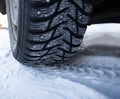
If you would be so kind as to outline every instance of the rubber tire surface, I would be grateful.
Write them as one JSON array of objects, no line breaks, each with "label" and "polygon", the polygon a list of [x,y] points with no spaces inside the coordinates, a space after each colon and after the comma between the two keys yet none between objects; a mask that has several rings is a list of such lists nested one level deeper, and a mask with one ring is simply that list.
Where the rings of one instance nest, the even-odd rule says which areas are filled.
[{"label": "rubber tire surface", "polygon": [[[92,9],[91,5],[90,0],[53,0],[49,1],[45,0],[20,0],[19,20],[17,37],[18,37],[17,41],[17,45],[15,49],[13,50],[13,54],[18,61],[24,64],[29,65],[41,65],[39,64],[50,65],[59,64],[67,61],[72,57],[73,57],[78,50],[84,36],[85,31],[90,17],[90,13]],[[13,43],[13,36],[14,36],[12,32],[11,21],[9,10],[9,8],[7,8],[8,17],[9,21],[9,26],[11,43]]]},{"label": "rubber tire surface", "polygon": [[2,14],[6,14],[6,9],[5,4],[5,0],[0,0],[0,11]]}]

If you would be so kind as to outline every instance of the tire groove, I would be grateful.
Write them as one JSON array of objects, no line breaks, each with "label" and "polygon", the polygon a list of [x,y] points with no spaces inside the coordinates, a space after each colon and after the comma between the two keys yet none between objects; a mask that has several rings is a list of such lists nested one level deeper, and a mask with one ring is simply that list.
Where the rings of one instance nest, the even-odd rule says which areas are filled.
[{"label": "tire groove", "polygon": [[72,0],[68,0],[71,4],[75,5],[76,8],[78,8],[78,10],[82,13],[87,16],[90,16],[90,13],[84,11],[77,3]]},{"label": "tire groove", "polygon": [[46,34],[55,29],[56,28],[57,28],[61,25],[66,23],[68,21],[64,21],[62,22],[61,22],[50,28],[45,30],[46,31],[41,30],[31,29],[29,29],[30,34],[34,34],[32,35],[37,34]]},{"label": "tire groove", "polygon": [[79,27],[86,28],[86,24],[83,24],[77,21],[77,19],[73,18],[72,15],[68,14],[67,15],[71,20],[75,22],[75,24],[79,26]]},{"label": "tire groove", "polygon": [[[77,44],[71,44],[73,43],[66,41],[68,40],[63,39],[63,41],[67,44],[71,46],[69,47],[79,47],[81,45],[79,44],[75,45]],[[70,49],[70,51],[71,51],[71,50]]]},{"label": "tire groove", "polygon": [[46,17],[42,17],[36,16],[37,17],[33,16],[35,17],[30,17],[30,20],[34,23],[38,22],[39,21],[44,22],[42,21],[47,21],[53,19],[53,18],[67,10],[69,8],[65,8],[61,10],[56,12],[53,14]]},{"label": "tire groove", "polygon": [[49,42],[54,40],[62,36],[62,34],[61,34],[57,36],[56,36],[45,41],[36,41],[38,40],[34,41],[36,40],[30,40],[29,38],[28,42],[32,44],[43,44],[47,42],[49,43]]},{"label": "tire groove", "polygon": [[31,4],[30,2],[31,7],[35,8],[33,7],[37,8],[40,7],[38,8],[43,8],[51,6],[58,2],[58,0],[52,0],[48,3],[44,1],[45,2],[41,1],[43,0],[39,1],[32,0]]},{"label": "tire groove", "polygon": [[62,28],[70,33],[70,35],[71,35],[76,38],[80,38],[79,39],[83,38],[83,35],[78,35],[76,34],[67,27]]}]

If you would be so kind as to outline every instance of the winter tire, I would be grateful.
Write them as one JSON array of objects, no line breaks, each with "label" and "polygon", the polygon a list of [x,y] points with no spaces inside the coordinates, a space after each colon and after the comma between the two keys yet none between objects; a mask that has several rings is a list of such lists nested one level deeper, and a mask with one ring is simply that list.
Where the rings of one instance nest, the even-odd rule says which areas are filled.
[{"label": "winter tire", "polygon": [[28,65],[38,65],[42,64],[47,65],[59,64],[67,61],[72,57],[73,57],[78,50],[84,36],[85,31],[90,17],[90,13],[92,9],[91,5],[90,0],[6,0],[8,18],[9,22],[9,28],[11,44],[12,51],[15,58],[22,63]]}]

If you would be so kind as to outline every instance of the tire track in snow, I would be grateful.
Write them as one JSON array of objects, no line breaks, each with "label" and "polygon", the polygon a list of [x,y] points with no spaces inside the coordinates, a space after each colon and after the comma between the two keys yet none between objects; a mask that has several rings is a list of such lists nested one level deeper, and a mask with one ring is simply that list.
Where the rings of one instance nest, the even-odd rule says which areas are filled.
[{"label": "tire track in snow", "polygon": [[[90,88],[79,83],[74,82],[57,75],[56,74],[53,69],[52,67],[41,68],[42,70],[41,72],[38,68],[37,70],[31,67],[29,67],[23,66],[14,60],[11,54],[8,55],[6,59],[4,65],[1,66],[0,72],[2,72],[3,73],[5,77],[2,76],[3,79],[1,79],[3,85],[0,84],[2,87],[3,91],[1,95],[2,99],[5,99],[6,96],[10,97],[10,99],[13,99],[13,97],[16,99],[39,99],[39,97],[44,97],[44,99],[50,99],[50,95],[51,97],[51,99],[55,98],[58,99],[81,99],[79,98],[87,99],[87,98],[91,99],[95,98],[102,97],[102,99],[107,99],[107,97],[106,97],[98,92],[97,92]],[[49,73],[44,73],[50,70],[48,69],[52,69],[54,75],[49,75]],[[60,71],[63,69],[55,68],[55,71],[58,71],[59,73],[63,73]],[[70,73],[68,68],[67,72],[68,74],[72,74]],[[6,87],[4,87],[2,86],[6,85]],[[88,91],[88,93],[85,92]],[[72,75],[74,76],[73,73]],[[64,70],[63,72],[65,72]],[[29,92],[28,90],[29,88]],[[84,88],[84,92],[83,90]],[[33,92],[35,91],[35,93]],[[34,93],[34,96],[33,94]],[[79,94],[80,93],[82,94]],[[95,94],[97,95],[94,95]]]},{"label": "tire track in snow", "polygon": [[[4,53],[1,58],[1,55],[0,58],[2,59],[0,63],[0,89],[0,97],[1,99],[5,99],[9,97],[9,99],[38,99],[41,97],[45,99],[51,98],[52,99],[65,99],[63,98],[70,99],[81,99],[79,98],[88,99],[107,99],[108,97],[112,97],[113,99],[117,99],[116,97],[120,95],[114,93],[110,94],[112,93],[108,90],[116,90],[114,87],[118,85],[117,89],[119,90],[115,91],[117,93],[117,91],[119,92],[120,79],[119,78],[120,73],[120,69],[118,65],[119,64],[118,59],[111,59],[109,56],[109,59],[105,58],[100,59],[97,57],[91,58],[94,56],[91,56],[87,58],[81,58],[81,62],[80,59],[77,64],[69,66],[68,65],[64,65],[59,67],[48,67],[42,66],[38,68],[24,66],[18,63],[13,57],[9,51],[10,48],[6,49],[7,53],[8,54]],[[108,64],[109,60],[114,60],[112,67]],[[101,88],[105,87],[107,89],[106,90]],[[2,48],[1,50],[0,48],[1,52],[3,52]],[[108,61],[103,61],[102,63],[103,59]],[[108,83],[106,85],[106,82],[110,82]],[[91,60],[93,59],[94,61]],[[105,86],[100,86],[103,85]]]},{"label": "tire track in snow", "polygon": [[[15,60],[14,59],[10,51],[4,56],[6,57],[3,66],[0,67],[1,68],[0,73],[2,70],[2,77],[1,82],[2,81],[0,85],[2,86],[3,91],[4,93],[7,89],[8,91],[8,95],[11,95],[12,98],[13,96],[19,99],[18,97],[19,95],[17,94],[19,93],[23,95],[26,95],[20,91],[22,91],[23,90],[18,87],[19,92],[17,93],[15,91],[17,87],[17,86],[23,86],[28,88],[27,84],[24,84],[32,81],[33,82],[28,85],[36,85],[34,89],[31,88],[31,90],[35,90],[36,88],[38,92],[40,88],[41,89],[40,92],[46,92],[50,95],[51,94],[54,94],[58,96],[52,96],[55,97],[59,96],[63,99],[64,99],[66,95],[68,98],[69,99],[70,99],[70,97],[74,98],[70,94],[66,94],[66,90],[63,89],[67,86],[66,85],[60,89],[61,91],[56,92],[56,88],[60,88],[58,87],[60,86],[55,84],[57,83],[55,81],[54,84],[55,85],[57,86],[53,88],[52,90],[51,86],[53,85],[53,82],[55,80],[58,78],[62,79],[63,81],[66,80],[75,84],[81,85],[81,79],[94,80],[99,81],[101,76],[101,78],[105,77],[108,79],[114,78],[114,79],[119,77],[120,76],[116,74],[119,73],[120,73],[120,69],[117,66],[111,69],[111,67],[89,66],[76,65],[70,66],[66,65],[59,67],[47,67],[43,66],[38,68],[27,67],[20,64]],[[44,87],[41,87],[40,85],[41,83]],[[18,82],[14,81],[15,78],[17,81]],[[90,88],[86,86],[87,88],[91,90]],[[28,79],[26,80],[24,82],[24,79]],[[62,96],[64,93],[64,97],[62,97]],[[34,95],[30,97],[35,97]],[[50,90],[47,88],[50,87]],[[18,85],[14,85],[17,83]],[[68,92],[70,93],[70,92],[72,89]],[[23,99],[26,97],[22,97]],[[99,79],[95,79],[98,78],[99,76]],[[6,87],[3,86],[6,85]],[[60,85],[61,86],[63,86],[64,85]],[[12,91],[12,92],[9,91],[13,90]],[[72,94],[74,95],[75,94],[71,93]],[[71,88],[70,85],[69,87]],[[26,91],[25,88],[24,90]],[[78,90],[77,88],[76,91]],[[52,79],[53,81],[51,81]],[[20,85],[19,83],[20,81]],[[47,87],[45,87],[46,85]],[[74,97],[75,99],[75,95]],[[4,94],[5,96],[5,93]],[[77,96],[76,98],[77,99]]]}]

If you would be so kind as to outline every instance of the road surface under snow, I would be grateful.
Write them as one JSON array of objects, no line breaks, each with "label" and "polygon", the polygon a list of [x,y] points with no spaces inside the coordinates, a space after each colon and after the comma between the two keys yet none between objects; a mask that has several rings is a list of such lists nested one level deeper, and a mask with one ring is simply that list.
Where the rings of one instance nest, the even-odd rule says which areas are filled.
[{"label": "road surface under snow", "polygon": [[120,97],[120,58],[120,25],[118,24],[103,24],[101,25],[94,25],[89,27],[85,36],[83,43],[80,48],[79,54],[77,54],[75,58],[70,61],[70,65],[66,64],[62,66],[58,67],[46,66],[41,65],[40,67],[31,67],[25,66],[16,61],[13,57],[10,49],[9,40],[8,30],[3,30],[5,29],[0,30],[0,99],[119,99]]}]

